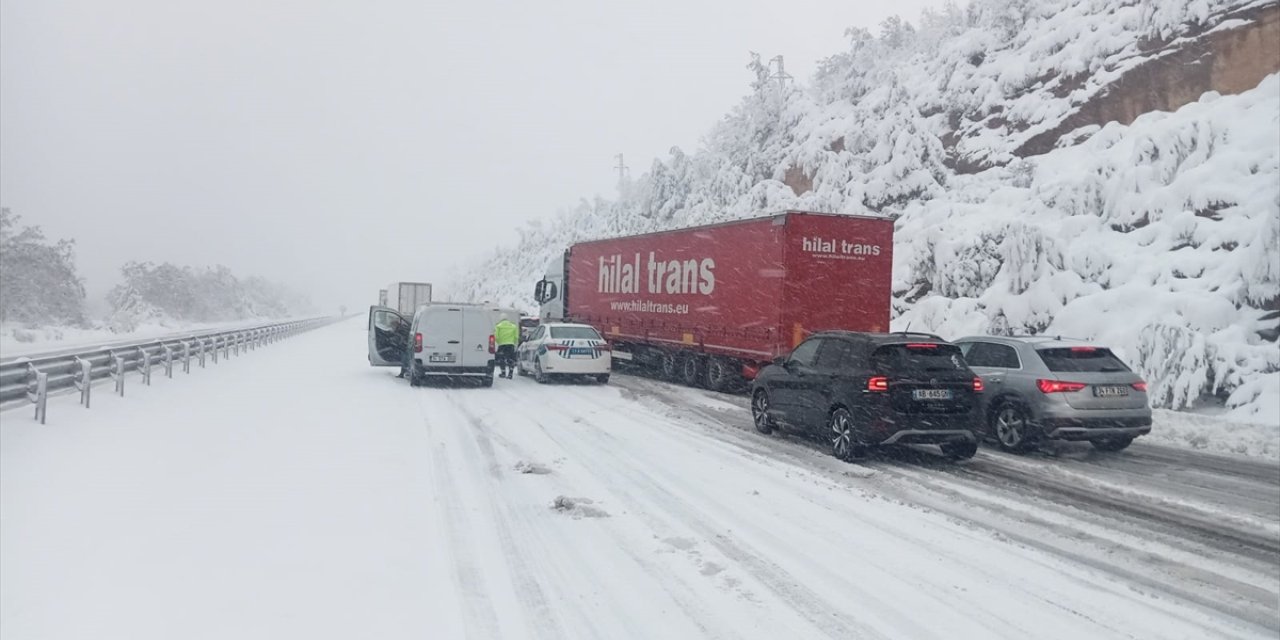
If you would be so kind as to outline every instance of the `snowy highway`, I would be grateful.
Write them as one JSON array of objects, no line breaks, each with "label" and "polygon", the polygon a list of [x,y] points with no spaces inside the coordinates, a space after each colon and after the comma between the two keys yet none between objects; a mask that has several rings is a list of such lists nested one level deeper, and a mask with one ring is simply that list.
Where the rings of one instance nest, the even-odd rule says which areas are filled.
[{"label": "snowy highway", "polygon": [[90,412],[61,397],[46,428],[30,423],[25,409],[0,414],[0,634],[7,638],[1048,638],[1274,638],[1280,631],[1280,471],[1275,466],[1138,443],[1123,454],[1100,454],[1074,446],[1019,457],[983,449],[973,461],[958,464],[915,450],[848,465],[828,456],[819,443],[756,434],[744,399],[618,374],[611,385],[539,385],[528,379],[497,380],[493,388],[411,388],[387,370],[368,367],[362,318],[312,331],[216,367],[97,401]]}]

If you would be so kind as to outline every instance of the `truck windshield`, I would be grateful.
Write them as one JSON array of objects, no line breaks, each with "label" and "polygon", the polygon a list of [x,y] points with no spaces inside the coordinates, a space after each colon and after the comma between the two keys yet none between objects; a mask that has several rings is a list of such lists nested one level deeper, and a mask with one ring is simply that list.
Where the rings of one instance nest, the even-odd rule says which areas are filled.
[{"label": "truck windshield", "polygon": [[963,371],[965,367],[959,348],[950,344],[927,343],[886,345],[878,348],[872,354],[873,364],[877,370],[886,373],[905,373],[951,371]]},{"label": "truck windshield", "polygon": [[1050,371],[1059,372],[1124,372],[1129,371],[1128,367],[1108,349],[1089,347],[1073,347],[1071,348],[1055,348],[1038,350],[1039,354]]},{"label": "truck windshield", "polygon": [[601,340],[600,335],[592,327],[550,327],[550,337],[553,339],[586,339]]}]

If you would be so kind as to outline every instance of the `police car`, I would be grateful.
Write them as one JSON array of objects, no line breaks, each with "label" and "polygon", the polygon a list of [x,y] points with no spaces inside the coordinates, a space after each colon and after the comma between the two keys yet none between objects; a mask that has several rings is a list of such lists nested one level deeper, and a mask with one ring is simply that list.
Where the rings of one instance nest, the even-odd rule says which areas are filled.
[{"label": "police car", "polygon": [[608,383],[611,370],[611,346],[591,325],[567,323],[542,323],[517,349],[517,372],[524,376],[532,375],[541,384],[554,378],[576,377],[593,379],[602,384]]}]

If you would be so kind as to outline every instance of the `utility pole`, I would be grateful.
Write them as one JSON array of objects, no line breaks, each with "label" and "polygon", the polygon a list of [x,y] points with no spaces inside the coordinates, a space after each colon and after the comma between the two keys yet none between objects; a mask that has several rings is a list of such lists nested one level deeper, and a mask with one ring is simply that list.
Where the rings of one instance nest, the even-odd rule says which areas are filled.
[{"label": "utility pole", "polygon": [[785,71],[783,56],[779,54],[770,60],[771,66],[775,61],[777,65],[776,71],[769,77],[778,81],[779,90],[781,95],[785,95],[786,85],[788,81],[793,79],[792,76]]},{"label": "utility pole", "polygon": [[617,166],[615,168],[618,172],[618,184],[620,193],[624,189],[626,182],[627,175],[629,171],[629,167],[624,164],[624,157],[622,153],[615,156],[618,162]]}]

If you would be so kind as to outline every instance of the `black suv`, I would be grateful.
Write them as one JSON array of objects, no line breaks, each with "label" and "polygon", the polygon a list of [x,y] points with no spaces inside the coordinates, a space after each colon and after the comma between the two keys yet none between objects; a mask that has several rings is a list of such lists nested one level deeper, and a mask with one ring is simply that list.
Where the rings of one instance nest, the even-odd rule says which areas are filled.
[{"label": "black suv", "polygon": [[876,334],[836,331],[817,333],[796,347],[788,358],[780,358],[760,372],[752,384],[752,410],[756,429],[768,435],[774,428],[827,436],[834,456],[847,461],[865,456],[871,447],[898,444],[939,444],[944,454],[955,459],[968,459],[976,453],[979,397],[983,382],[967,366],[958,347],[934,335],[911,333]]}]

